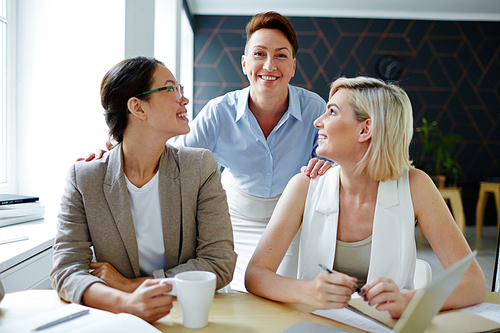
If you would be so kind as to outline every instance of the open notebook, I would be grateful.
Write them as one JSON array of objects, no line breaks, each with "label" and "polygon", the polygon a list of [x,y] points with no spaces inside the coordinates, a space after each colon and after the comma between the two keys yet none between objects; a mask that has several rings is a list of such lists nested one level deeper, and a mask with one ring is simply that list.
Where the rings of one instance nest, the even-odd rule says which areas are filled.
[{"label": "open notebook", "polygon": [[129,332],[152,333],[159,333],[160,331],[150,324],[138,317],[125,313],[116,314],[109,312],[92,308],[77,304],[69,304],[69,305],[61,307],[40,315],[9,324],[0,326],[0,333],[32,333],[35,328],[53,321],[78,312],[84,309],[89,309],[89,314],[65,322],[36,332],[45,333],[89,333]]},{"label": "open notebook", "polygon": [[423,332],[430,323],[435,315],[437,314],[464,274],[472,262],[477,252],[476,250],[446,270],[444,274],[437,278],[427,287],[419,290],[415,295],[393,329],[396,332]]},{"label": "open notebook", "polygon": [[[380,326],[372,331],[384,331],[384,327],[389,333],[391,329],[395,332],[403,332],[408,333],[424,331],[441,308],[448,297],[452,292],[472,262],[476,254],[476,250],[447,269],[444,273],[439,276],[427,287],[419,290],[415,295],[403,314],[398,321],[390,317],[387,312],[381,312],[369,306],[360,298],[352,299],[349,308],[360,315],[369,317],[385,326]],[[334,318],[333,313],[338,310],[317,310],[312,313],[339,321],[339,318]],[[356,325],[352,325],[360,328],[367,329]],[[346,324],[350,324],[354,321],[351,318],[351,322]]]}]

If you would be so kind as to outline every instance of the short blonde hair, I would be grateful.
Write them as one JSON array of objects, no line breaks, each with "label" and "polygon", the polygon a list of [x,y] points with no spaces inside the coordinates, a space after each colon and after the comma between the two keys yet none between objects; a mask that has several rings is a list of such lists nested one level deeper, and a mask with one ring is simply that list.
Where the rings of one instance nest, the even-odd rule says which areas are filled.
[{"label": "short blonde hair", "polygon": [[409,158],[409,147],[413,132],[413,120],[411,103],[408,96],[404,90],[395,84],[387,83],[377,79],[366,77],[358,77],[354,78],[340,78],[331,83],[330,97],[340,89],[346,89],[350,97],[355,119],[361,122],[367,119],[372,119],[372,137],[367,151],[362,159],[358,162],[356,174],[366,169],[370,177],[378,181],[395,180],[400,178],[405,170],[411,167],[411,162]]}]

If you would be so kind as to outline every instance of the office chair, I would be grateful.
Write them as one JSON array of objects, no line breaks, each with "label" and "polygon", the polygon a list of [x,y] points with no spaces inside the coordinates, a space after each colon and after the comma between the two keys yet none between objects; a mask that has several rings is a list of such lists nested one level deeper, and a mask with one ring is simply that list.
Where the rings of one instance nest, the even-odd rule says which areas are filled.
[{"label": "office chair", "polygon": [[416,266],[414,278],[414,285],[415,289],[418,289],[423,288],[429,285],[432,281],[432,269],[429,263],[424,260],[416,258]]},{"label": "office chair", "polygon": [[494,292],[499,292],[500,290],[500,264],[499,260],[500,242],[500,234],[498,234],[497,237],[497,243],[496,256],[495,263],[493,269],[493,275],[491,291]]},{"label": "office chair", "polygon": [[0,282],[0,303],[3,298],[5,294],[5,291],[2,284],[1,279]]}]

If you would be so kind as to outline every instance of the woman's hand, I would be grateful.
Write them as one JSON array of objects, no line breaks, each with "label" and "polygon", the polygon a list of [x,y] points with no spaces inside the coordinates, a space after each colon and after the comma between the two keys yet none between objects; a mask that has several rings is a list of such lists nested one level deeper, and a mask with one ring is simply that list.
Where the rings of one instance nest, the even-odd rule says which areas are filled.
[{"label": "woman's hand", "polygon": [[122,291],[131,293],[135,291],[138,286],[144,281],[144,278],[138,279],[129,279],[120,274],[112,265],[107,262],[91,262],[90,264],[91,274],[101,279],[107,283],[111,287]]},{"label": "woman's hand", "polygon": [[370,306],[376,306],[376,309],[380,311],[388,311],[393,318],[400,318],[406,308],[411,300],[411,296],[402,292],[392,279],[386,278],[378,277],[363,286],[359,294],[367,301]]},{"label": "woman's hand", "polygon": [[169,284],[162,283],[158,280],[148,279],[143,282],[134,292],[125,296],[120,307],[126,312],[137,316],[151,323],[152,323],[169,314],[172,307],[172,303],[176,296],[166,295],[164,294],[172,290],[172,286]]},{"label": "woman's hand", "polygon": [[[91,161],[94,159],[98,160],[98,159],[102,158],[102,157],[106,151],[101,149],[100,149],[95,153],[91,153],[84,158],[78,158],[77,161],[84,161],[86,162]],[[108,140],[106,143],[106,147],[108,151],[112,149],[113,147],[113,146]]]},{"label": "woman's hand", "polygon": [[312,179],[316,178],[317,175],[322,175],[332,166],[330,162],[316,158],[311,158],[307,166],[305,166],[301,167],[301,172],[304,173]]},{"label": "woman's hand", "polygon": [[319,273],[315,279],[309,282],[303,295],[302,302],[316,309],[337,309],[346,307],[352,295],[355,291],[357,279],[341,273]]}]

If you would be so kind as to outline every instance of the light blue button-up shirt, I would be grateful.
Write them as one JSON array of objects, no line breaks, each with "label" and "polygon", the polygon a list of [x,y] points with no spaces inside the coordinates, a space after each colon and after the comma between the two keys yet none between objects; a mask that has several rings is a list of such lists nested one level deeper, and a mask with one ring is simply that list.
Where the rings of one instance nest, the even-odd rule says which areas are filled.
[{"label": "light blue button-up shirt", "polygon": [[236,184],[242,191],[255,196],[266,198],[273,197],[281,194],[291,177],[300,172],[300,167],[306,165],[312,156],[314,158],[317,144],[317,130],[312,123],[325,111],[326,105],[325,101],[318,95],[305,89],[288,85],[289,95],[289,107],[281,119],[266,139],[255,117],[248,107],[249,87],[229,93],[223,96],[212,99],[207,104],[190,124],[191,132],[179,139],[181,145],[192,147],[198,147],[210,150],[219,164],[225,167],[231,174]]}]

